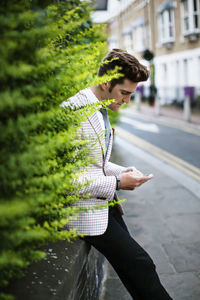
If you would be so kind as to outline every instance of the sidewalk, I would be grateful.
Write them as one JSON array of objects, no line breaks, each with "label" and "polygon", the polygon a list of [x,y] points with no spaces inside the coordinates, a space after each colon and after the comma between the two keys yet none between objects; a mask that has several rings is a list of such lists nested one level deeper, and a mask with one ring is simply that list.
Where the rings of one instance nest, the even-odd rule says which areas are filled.
[{"label": "sidewalk", "polygon": [[159,117],[156,115],[154,106],[150,106],[146,103],[141,103],[139,112],[137,109],[135,103],[130,103],[129,106],[122,110],[128,113],[132,113],[136,116],[143,116],[158,122],[169,124],[169,125],[177,127],[177,126],[181,127],[181,126],[200,130],[200,113],[198,112],[192,112],[191,114],[191,118],[190,122],[188,122],[184,121],[183,109],[174,107],[172,106],[161,106],[160,113]]},{"label": "sidewalk", "polygon": [[[127,200],[123,205],[125,212],[124,218],[132,235],[141,246],[144,247],[153,259],[157,267],[157,271],[163,284],[166,288],[174,300],[200,300],[200,235],[199,231],[200,225],[200,199],[170,177],[159,170],[136,155],[133,148],[129,149],[125,146],[116,138],[112,157],[112,161],[125,166],[135,166],[144,173],[148,174],[153,173],[155,178],[134,191],[120,191],[120,198],[126,198]],[[107,276],[104,285],[104,293],[99,300],[130,300],[132,299],[121,283],[112,267],[107,262]]]},{"label": "sidewalk", "polygon": [[[172,106],[161,106],[161,116],[163,116],[175,119],[184,121],[183,108],[180,108]],[[146,114],[155,115],[155,107],[151,106],[150,106],[147,104],[142,104],[141,106],[142,112]],[[193,124],[200,125],[200,113],[198,112],[192,112],[191,115],[191,120],[189,123]]]}]

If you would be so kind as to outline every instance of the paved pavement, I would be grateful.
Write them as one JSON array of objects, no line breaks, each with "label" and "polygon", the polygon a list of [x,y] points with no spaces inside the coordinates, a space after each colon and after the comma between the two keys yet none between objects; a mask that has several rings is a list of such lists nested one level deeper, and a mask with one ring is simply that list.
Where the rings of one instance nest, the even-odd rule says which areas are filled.
[{"label": "paved pavement", "polygon": [[176,107],[170,106],[161,106],[160,111],[160,115],[156,116],[156,108],[145,103],[141,103],[140,107],[140,111],[138,112],[134,103],[130,103],[133,108],[133,112],[146,115],[149,117],[153,117],[157,119],[158,120],[164,121],[176,124],[180,123],[187,125],[187,127],[196,127],[200,129],[200,112],[197,110],[192,110],[191,115],[190,122],[188,122],[184,121],[184,117],[183,108]]},{"label": "paved pavement", "polygon": [[[164,162],[162,167],[155,163],[156,158],[144,152],[133,145],[128,146],[121,138],[116,137],[113,151],[112,160],[124,166],[135,166],[145,174],[153,173],[155,178],[134,191],[120,191],[120,198],[126,198],[127,200],[123,205],[125,212],[125,220],[132,235],[140,245],[142,245],[152,257],[155,263],[162,282],[174,300],[200,300],[200,199],[200,195],[192,192],[190,180],[190,189],[187,188],[187,183],[176,179],[174,175],[176,170],[166,168]],[[100,300],[128,300],[132,299],[123,286],[109,263],[106,264],[107,276],[104,285],[104,293],[101,295]],[[198,183],[194,182],[195,188]]]}]

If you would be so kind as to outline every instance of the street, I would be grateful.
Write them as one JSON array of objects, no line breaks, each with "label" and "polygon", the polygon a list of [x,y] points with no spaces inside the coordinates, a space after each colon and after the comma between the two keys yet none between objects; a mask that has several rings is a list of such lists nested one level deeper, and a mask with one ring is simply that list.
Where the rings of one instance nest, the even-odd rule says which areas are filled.
[{"label": "street", "polygon": [[[194,184],[192,181],[190,187],[188,187],[191,191],[195,190],[198,198],[200,194],[199,185],[196,184],[200,182],[200,155],[199,151],[200,147],[200,131],[199,126],[191,127],[178,121],[171,125],[171,119],[164,123],[160,123],[158,118],[150,118],[142,114],[134,114],[133,106],[128,109],[124,110],[121,116],[119,126],[116,127],[118,135],[125,139],[127,141],[133,144],[151,154],[167,164],[163,166],[164,172],[168,171],[168,166],[173,166],[177,170],[181,171],[178,177],[176,172],[175,179],[181,183],[183,181],[191,181],[190,178],[195,179]],[[147,155],[141,155],[148,160]],[[156,166],[161,165],[157,161]],[[171,176],[175,171],[171,172]],[[185,175],[189,176],[186,179]]]},{"label": "street", "polygon": [[[156,120],[147,120],[138,114],[137,119],[126,112],[122,115],[121,120],[116,129],[116,134],[112,158],[113,162],[126,166],[135,166],[145,174],[153,173],[155,178],[134,191],[120,191],[119,197],[128,200],[122,204],[125,212],[124,218],[133,237],[148,252],[155,262],[161,281],[174,300],[200,300],[200,235],[199,231],[200,225],[200,163],[199,152],[200,146],[199,129],[185,129],[177,123],[177,127],[159,124]],[[99,300],[130,300],[131,298],[122,285],[115,272],[110,265],[106,263],[107,276],[104,286],[104,293]]]},{"label": "street", "polygon": [[200,136],[178,129],[144,120],[141,118],[136,118],[128,114],[126,116],[122,116],[119,126],[124,129],[133,134],[174,155],[199,168],[200,168]]}]

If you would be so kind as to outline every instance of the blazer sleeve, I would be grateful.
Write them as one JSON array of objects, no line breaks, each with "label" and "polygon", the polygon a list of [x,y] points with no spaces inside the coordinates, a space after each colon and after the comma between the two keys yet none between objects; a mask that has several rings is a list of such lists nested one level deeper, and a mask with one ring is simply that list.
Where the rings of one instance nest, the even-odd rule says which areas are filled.
[{"label": "blazer sleeve", "polygon": [[86,175],[78,178],[78,182],[81,184],[88,184],[80,189],[79,188],[79,193],[82,195],[90,194],[90,198],[96,198],[103,199],[108,201],[112,201],[114,197],[114,195],[116,191],[116,177],[114,176],[103,176],[105,175],[98,176],[94,176]]},{"label": "blazer sleeve", "polygon": [[119,175],[122,171],[126,169],[125,167],[115,164],[111,162],[107,162],[104,168],[105,172],[107,176],[115,176]]}]

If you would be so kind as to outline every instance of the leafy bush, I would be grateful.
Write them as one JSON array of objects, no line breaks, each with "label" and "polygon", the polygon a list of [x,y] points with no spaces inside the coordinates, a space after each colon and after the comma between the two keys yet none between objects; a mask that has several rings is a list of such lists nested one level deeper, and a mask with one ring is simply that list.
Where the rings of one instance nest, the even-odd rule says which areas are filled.
[{"label": "leafy bush", "polygon": [[[72,184],[75,176],[88,162],[87,147],[82,147],[86,142],[76,140],[76,131],[84,116],[84,108],[76,111],[68,109],[62,110],[59,105],[79,90],[92,84],[99,64],[106,50],[102,28],[93,25],[90,19],[90,10],[88,4],[80,0],[63,2],[15,0],[1,2],[0,11],[1,42],[0,53],[0,121],[1,131],[0,180],[1,184],[0,207],[0,226],[1,230],[0,259],[0,284],[1,288],[5,287],[11,278],[22,275],[22,269],[37,260],[43,258],[45,254],[37,249],[44,243],[61,239],[69,239],[77,235],[74,231],[59,230],[68,222],[70,217],[76,211],[68,205],[80,199],[76,187]],[[1,293],[0,299],[12,299],[7,295]]]}]

